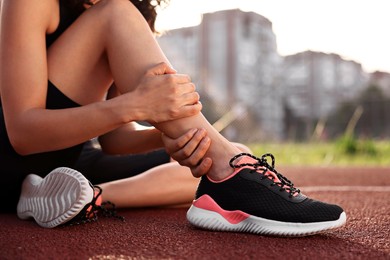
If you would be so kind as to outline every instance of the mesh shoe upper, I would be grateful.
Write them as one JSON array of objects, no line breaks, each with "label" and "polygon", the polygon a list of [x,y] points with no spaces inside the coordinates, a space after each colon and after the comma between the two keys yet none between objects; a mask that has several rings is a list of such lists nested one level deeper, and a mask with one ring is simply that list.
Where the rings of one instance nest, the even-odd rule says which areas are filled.
[{"label": "mesh shoe upper", "polygon": [[[269,165],[262,159],[257,158],[259,163],[243,165],[247,168],[240,169],[233,177],[221,182],[213,182],[207,177],[203,176],[199,185],[196,195],[196,199],[205,194],[211,196],[216,203],[225,210],[240,210],[251,215],[277,221],[306,223],[338,220],[343,209],[338,206],[325,203],[311,199],[300,193],[300,190],[295,188],[289,180],[274,170],[274,167]],[[276,172],[277,178],[270,176],[269,171]]]}]

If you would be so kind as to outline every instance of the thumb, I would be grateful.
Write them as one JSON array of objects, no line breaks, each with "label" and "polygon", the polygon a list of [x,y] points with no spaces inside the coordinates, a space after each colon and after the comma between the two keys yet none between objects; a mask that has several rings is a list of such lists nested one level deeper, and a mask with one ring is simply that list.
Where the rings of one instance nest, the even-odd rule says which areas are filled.
[{"label": "thumb", "polygon": [[169,65],[165,62],[162,62],[149,69],[146,73],[148,75],[158,75],[171,74],[175,74],[178,72]]}]

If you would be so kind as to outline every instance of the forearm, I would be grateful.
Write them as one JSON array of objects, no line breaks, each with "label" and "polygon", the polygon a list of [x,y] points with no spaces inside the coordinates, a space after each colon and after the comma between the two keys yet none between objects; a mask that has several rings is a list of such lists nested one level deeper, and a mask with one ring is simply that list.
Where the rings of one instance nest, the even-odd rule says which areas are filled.
[{"label": "forearm", "polygon": [[80,107],[67,109],[51,110],[40,108],[30,109],[15,116],[10,115],[6,120],[8,124],[7,131],[14,149],[19,153],[23,155],[45,152],[67,148],[108,132],[119,127],[124,124],[123,114],[115,101],[106,101],[104,102],[99,102]]},{"label": "forearm", "polygon": [[111,154],[128,154],[141,153],[157,149],[163,147],[161,136],[161,132],[155,128],[143,129],[136,129],[131,125],[128,124],[99,137],[99,141],[101,145],[104,152]]},{"label": "forearm", "polygon": [[183,134],[189,130],[197,128],[202,128],[206,130],[208,136],[212,139],[219,138],[220,134],[218,132],[205,118],[201,112],[193,116],[165,122],[159,123],[154,124],[154,126],[166,135],[174,139],[179,138]]}]

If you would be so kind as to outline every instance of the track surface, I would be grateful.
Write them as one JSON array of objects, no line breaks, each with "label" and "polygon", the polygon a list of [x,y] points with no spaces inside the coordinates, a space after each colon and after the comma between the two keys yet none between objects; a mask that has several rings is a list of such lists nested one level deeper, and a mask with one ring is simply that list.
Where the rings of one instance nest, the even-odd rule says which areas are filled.
[{"label": "track surface", "polygon": [[13,214],[0,214],[0,259],[279,259],[284,258],[297,259],[390,259],[390,168],[310,168],[284,167],[279,170],[290,179],[308,195],[313,198],[341,205],[345,209],[348,218],[346,226],[324,234],[301,238],[289,238],[267,237],[249,234],[214,232],[199,230],[189,225],[185,218],[186,209],[137,209],[119,211],[126,218],[126,223],[113,219],[101,219],[97,222],[79,226],[63,227],[52,229],[42,229],[32,221],[21,221]]}]

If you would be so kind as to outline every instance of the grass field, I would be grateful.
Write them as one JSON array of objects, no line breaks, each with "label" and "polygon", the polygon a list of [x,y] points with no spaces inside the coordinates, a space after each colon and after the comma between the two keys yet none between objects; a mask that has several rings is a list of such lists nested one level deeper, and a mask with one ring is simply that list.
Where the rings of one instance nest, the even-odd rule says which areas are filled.
[{"label": "grass field", "polygon": [[296,165],[341,166],[375,166],[390,167],[390,141],[378,141],[356,140],[347,140],[343,139],[338,141],[325,143],[321,142],[315,143],[265,143],[248,145],[253,151],[256,156],[260,156],[265,153],[272,153],[276,158],[276,165]]}]

